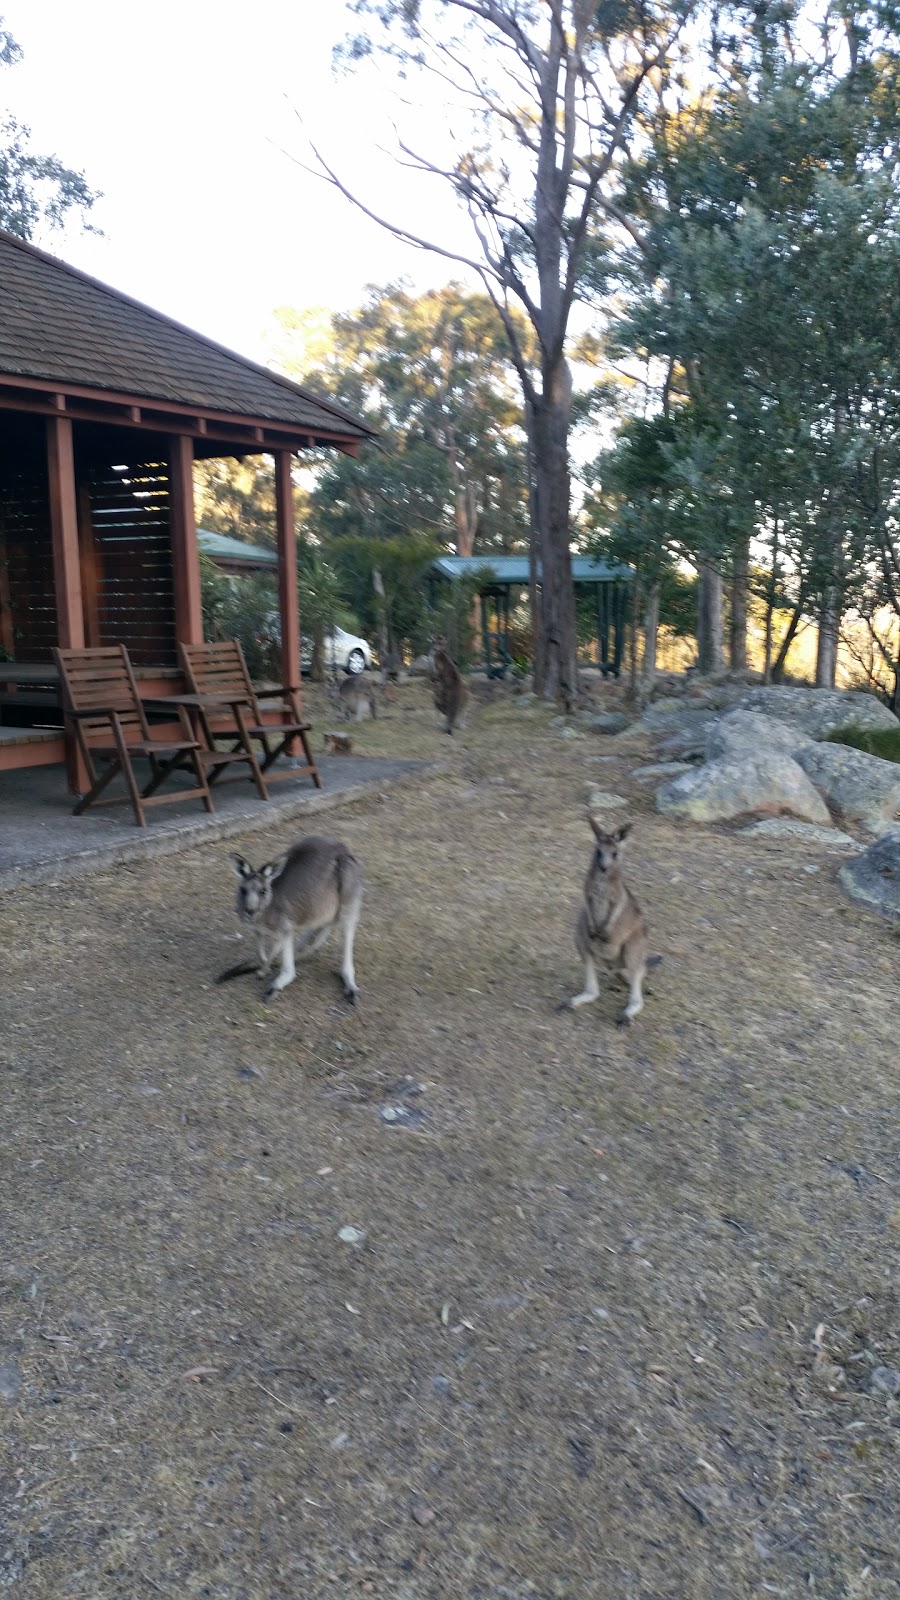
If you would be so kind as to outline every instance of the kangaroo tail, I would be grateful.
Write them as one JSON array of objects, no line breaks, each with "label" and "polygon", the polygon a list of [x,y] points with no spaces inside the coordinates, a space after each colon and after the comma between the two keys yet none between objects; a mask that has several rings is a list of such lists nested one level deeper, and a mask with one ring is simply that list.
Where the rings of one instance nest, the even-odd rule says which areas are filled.
[{"label": "kangaroo tail", "polygon": [[215,980],[216,984],[221,984],[243,975],[257,972],[259,963],[245,961],[236,964],[219,974]]}]

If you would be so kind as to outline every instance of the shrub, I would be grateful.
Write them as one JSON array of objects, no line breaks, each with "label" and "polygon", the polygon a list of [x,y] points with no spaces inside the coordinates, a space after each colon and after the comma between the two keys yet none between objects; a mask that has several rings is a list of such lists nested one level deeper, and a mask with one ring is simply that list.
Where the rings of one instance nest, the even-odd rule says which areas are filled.
[{"label": "shrub", "polygon": [[900,729],[861,729],[854,726],[832,731],[827,737],[829,741],[846,745],[888,761],[900,763]]}]

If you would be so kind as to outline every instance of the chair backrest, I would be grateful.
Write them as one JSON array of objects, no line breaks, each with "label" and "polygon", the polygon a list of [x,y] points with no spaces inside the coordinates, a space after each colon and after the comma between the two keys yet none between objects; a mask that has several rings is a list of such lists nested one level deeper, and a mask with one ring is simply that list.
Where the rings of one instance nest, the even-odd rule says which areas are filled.
[{"label": "chair backrest", "polygon": [[180,643],[179,649],[186,678],[192,693],[200,695],[227,695],[246,698],[258,713],[253,687],[239,640],[231,639],[201,644]]},{"label": "chair backrest", "polygon": [[83,717],[78,720],[81,734],[87,745],[108,744],[111,736],[110,720],[103,712],[113,708],[117,713],[127,742],[132,743],[149,738],[148,727],[129,656],[124,644],[110,647],[82,649],[54,649],[67,708],[82,713],[97,709],[97,718]]}]

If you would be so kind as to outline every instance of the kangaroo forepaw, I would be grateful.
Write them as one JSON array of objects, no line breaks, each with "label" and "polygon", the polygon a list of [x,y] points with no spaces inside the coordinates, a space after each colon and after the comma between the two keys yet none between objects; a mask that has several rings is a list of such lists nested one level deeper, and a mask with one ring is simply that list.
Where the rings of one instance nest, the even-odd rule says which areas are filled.
[{"label": "kangaroo forepaw", "polygon": [[360,992],[358,988],[349,984],[344,981],[343,988],[344,997],[350,1005],[355,1005]]}]

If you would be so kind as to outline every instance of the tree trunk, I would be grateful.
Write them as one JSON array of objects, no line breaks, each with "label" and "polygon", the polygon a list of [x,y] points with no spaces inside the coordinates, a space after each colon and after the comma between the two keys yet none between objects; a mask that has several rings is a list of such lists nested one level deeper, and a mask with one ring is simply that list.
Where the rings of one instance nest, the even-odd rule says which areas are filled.
[{"label": "tree trunk", "polygon": [[730,667],[733,672],[744,672],[747,667],[748,593],[749,579],[749,540],[743,540],[734,552],[731,587],[730,648]]},{"label": "tree trunk", "polygon": [[538,577],[540,554],[540,524],[534,450],[534,417],[532,405],[526,399],[525,406],[526,432],[526,464],[529,499],[529,604],[532,640],[532,675],[535,686],[543,680],[542,631],[540,613],[540,591]]},{"label": "tree trunk", "polygon": [[719,674],[723,668],[723,625],[722,620],[723,586],[721,573],[709,563],[701,563],[699,571],[698,612],[698,665],[701,675]]},{"label": "tree trunk", "polygon": [[841,607],[839,594],[835,586],[829,586],[823,596],[820,609],[815,682],[817,687],[833,688],[835,684],[839,630],[841,617]]},{"label": "tree trunk", "polygon": [[801,603],[799,600],[779,650],[778,655],[771,669],[770,681],[774,684],[782,682],[788,653],[798,629],[802,614]]},{"label": "tree trunk", "polygon": [[644,650],[642,666],[642,676],[646,688],[651,689],[655,681],[660,604],[660,585],[658,581],[650,584],[647,594],[644,611]]},{"label": "tree trunk", "polygon": [[779,523],[777,513],[774,520],[772,547],[772,563],[767,588],[767,598],[765,628],[764,682],[768,684],[772,682],[773,619],[779,574]]},{"label": "tree trunk", "polygon": [[533,452],[540,535],[541,582],[541,663],[534,687],[546,699],[561,699],[567,711],[578,696],[576,617],[569,539],[570,487],[568,448],[571,402],[571,378],[565,361],[560,361],[553,373],[546,376],[544,393],[533,410]]}]

